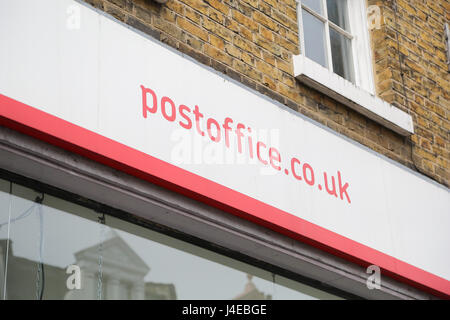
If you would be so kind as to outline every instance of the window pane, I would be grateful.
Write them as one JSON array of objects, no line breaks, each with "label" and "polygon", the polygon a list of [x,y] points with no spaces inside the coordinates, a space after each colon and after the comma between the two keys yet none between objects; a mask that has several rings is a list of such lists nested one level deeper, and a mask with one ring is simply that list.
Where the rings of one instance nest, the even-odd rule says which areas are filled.
[{"label": "window pane", "polygon": [[330,27],[330,39],[332,54],[333,66],[333,70],[335,73],[352,82],[354,82],[353,60],[352,55],[351,44],[351,40],[336,31]]},{"label": "window pane", "polygon": [[305,45],[305,55],[309,58],[315,61],[325,67],[329,64],[327,64],[325,38],[324,23],[323,23],[305,10],[302,10],[303,24],[303,33]]},{"label": "window pane", "polygon": [[[8,266],[7,273],[6,299],[147,299],[151,300],[188,299],[241,299],[245,300],[286,299],[337,299],[338,297],[245,263],[190,244],[110,216],[105,215],[105,225],[98,223],[99,213],[46,194],[41,205],[34,200],[43,194],[13,183],[12,196],[8,193],[9,183],[0,178],[0,274],[4,277],[6,260]],[[6,245],[9,245],[9,253],[6,259]]]},{"label": "window pane", "polygon": [[318,13],[322,14],[323,13],[322,6],[322,0],[302,0],[302,5],[306,5],[309,8],[313,10]]},{"label": "window pane", "polygon": [[327,0],[327,5],[328,19],[345,30],[349,30],[348,16],[347,11],[347,0]]}]

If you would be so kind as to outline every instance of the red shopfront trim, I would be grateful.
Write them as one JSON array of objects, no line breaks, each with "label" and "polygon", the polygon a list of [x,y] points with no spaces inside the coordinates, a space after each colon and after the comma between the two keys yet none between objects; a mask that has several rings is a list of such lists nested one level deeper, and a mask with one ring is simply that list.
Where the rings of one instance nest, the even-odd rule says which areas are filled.
[{"label": "red shopfront trim", "polygon": [[181,194],[255,223],[365,267],[373,264],[380,267],[382,274],[390,277],[445,299],[450,299],[450,281],[423,270],[314,224],[250,197],[122,144],[25,104],[0,94],[0,125],[10,128],[114,168]]}]

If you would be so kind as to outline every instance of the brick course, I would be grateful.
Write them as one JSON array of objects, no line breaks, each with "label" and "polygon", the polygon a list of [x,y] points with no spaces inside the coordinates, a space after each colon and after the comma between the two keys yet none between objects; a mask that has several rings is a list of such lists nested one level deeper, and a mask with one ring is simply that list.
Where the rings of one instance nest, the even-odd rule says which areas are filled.
[{"label": "brick course", "polygon": [[369,5],[378,5],[382,10],[382,15],[384,19],[381,29],[372,31],[372,44],[374,55],[375,81],[378,95],[390,103],[410,113],[413,118],[416,133],[404,142],[409,151],[406,160],[411,163],[413,168],[443,184],[449,186],[450,171],[449,167],[450,155],[450,123],[449,118],[450,98],[450,75],[447,70],[446,59],[446,50],[444,38],[444,23],[449,21],[450,15],[450,2],[445,0],[432,1],[426,0],[393,0],[387,1],[369,0]]},{"label": "brick course", "polygon": [[150,0],[83,0],[120,20],[148,34],[205,64],[315,120],[348,137],[445,185],[450,187],[450,120],[450,82],[447,70],[445,44],[443,37],[444,23],[450,20],[450,2],[446,0],[367,0],[368,5],[379,5],[383,18],[381,28],[370,31],[377,95],[412,115],[415,127],[415,135],[405,138],[322,94],[298,82],[293,76],[292,56],[299,53],[296,0],[169,0],[164,6]]}]

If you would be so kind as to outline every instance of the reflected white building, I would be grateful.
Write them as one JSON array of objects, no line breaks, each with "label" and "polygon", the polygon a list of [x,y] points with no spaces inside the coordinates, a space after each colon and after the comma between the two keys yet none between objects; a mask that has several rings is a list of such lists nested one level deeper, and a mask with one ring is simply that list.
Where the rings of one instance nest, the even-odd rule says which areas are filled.
[{"label": "reflected white building", "polygon": [[[95,300],[99,298],[107,300],[172,300],[177,299],[175,284],[149,282],[144,280],[151,270],[147,263],[111,228],[105,235],[102,244],[96,244],[74,253],[75,260],[73,264],[79,267],[81,272],[80,276],[81,288],[69,290],[66,284],[68,279],[72,274],[66,273],[67,267],[63,268],[46,264],[43,265],[44,275],[44,284],[43,299],[90,300]],[[38,262],[30,259],[14,256],[13,241],[9,241],[9,247],[7,286],[7,299],[36,299],[39,288],[37,283],[38,273]],[[242,292],[232,299],[237,300],[267,300],[272,299],[271,295],[267,295],[263,292],[258,290],[252,280],[252,276],[247,274],[247,281]],[[3,238],[0,242],[0,288],[1,298],[3,298],[3,291],[7,240]]]},{"label": "reflected white building", "polygon": [[[121,299],[145,299],[145,277],[151,269],[148,266],[129,246],[115,231],[111,230],[105,235],[105,238],[101,246],[97,244],[75,253],[76,260],[74,264],[80,267],[82,273],[81,290],[69,290],[64,299],[97,299],[100,295],[98,291],[101,290],[101,297],[108,300]],[[101,253],[101,259],[98,257]]]},{"label": "reflected white building", "polygon": [[[70,275],[66,273],[66,269],[46,264],[43,265],[44,273],[44,292],[43,299],[72,299],[87,300],[100,298],[99,289],[101,290],[101,298],[109,300],[120,299],[131,299],[136,300],[147,299],[152,300],[156,299],[163,300],[176,299],[176,293],[174,284],[146,282],[145,278],[151,269],[115,231],[111,230],[106,234],[101,246],[97,244],[75,253],[75,260],[73,264],[81,268],[81,288],[69,290],[66,285],[67,280]],[[7,299],[36,299],[38,262],[24,258],[14,256],[11,240],[9,246],[7,292]],[[6,248],[7,241],[3,238],[0,242],[0,275],[1,293],[3,291],[5,266]],[[100,282],[98,276],[102,274]]]}]

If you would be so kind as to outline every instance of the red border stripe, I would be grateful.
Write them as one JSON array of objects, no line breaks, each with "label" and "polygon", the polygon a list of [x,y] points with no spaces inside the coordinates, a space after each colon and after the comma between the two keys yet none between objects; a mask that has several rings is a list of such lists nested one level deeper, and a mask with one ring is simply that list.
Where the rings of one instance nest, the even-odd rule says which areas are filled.
[{"label": "red border stripe", "polygon": [[445,299],[450,299],[450,281],[440,277],[321,227],[238,192],[134,149],[42,111],[0,94],[0,124],[83,156],[184,195],[258,224],[285,235],[365,267],[372,264],[379,266],[383,274]]}]

